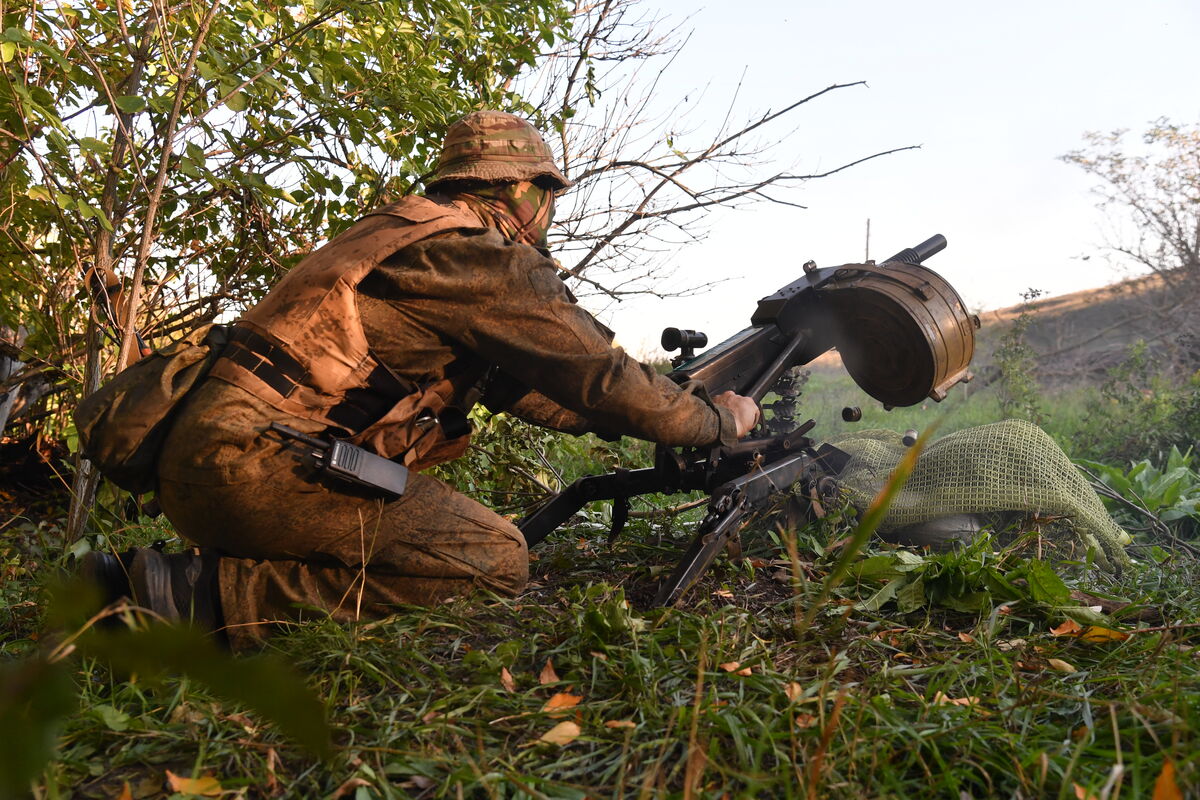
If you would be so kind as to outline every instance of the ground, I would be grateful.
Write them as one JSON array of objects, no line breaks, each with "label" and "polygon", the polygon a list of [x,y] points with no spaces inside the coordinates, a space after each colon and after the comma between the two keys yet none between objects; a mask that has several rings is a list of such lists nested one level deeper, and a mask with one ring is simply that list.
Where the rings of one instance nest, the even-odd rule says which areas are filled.
[{"label": "ground", "polygon": [[[163,793],[263,797],[1084,797],[1149,796],[1168,769],[1174,786],[1195,787],[1200,779],[1200,707],[1195,562],[1154,549],[1118,579],[1080,565],[1057,565],[1068,587],[1134,603],[1108,617],[1082,612],[1029,569],[1028,551],[980,549],[943,557],[879,546],[855,557],[847,581],[833,588],[827,579],[846,546],[843,524],[828,521],[798,532],[791,557],[769,532],[746,535],[748,557],[738,564],[723,560],[678,610],[643,606],[687,536],[685,520],[637,521],[612,550],[606,547],[600,511],[536,550],[531,589],[514,600],[478,595],[356,626],[313,621],[282,632],[266,645],[265,656],[288,663],[321,700],[333,747],[322,760],[280,733],[280,725],[194,676],[122,680],[93,656],[65,658],[79,697],[79,710],[67,717],[54,759],[34,784],[43,797],[157,797]],[[38,596],[31,574],[7,582],[3,648],[9,658],[37,650],[40,618],[12,599]],[[920,588],[883,603],[872,602],[881,586],[897,576]],[[23,527],[10,543],[34,549],[54,535]],[[162,527],[143,519],[123,534],[142,541],[163,535]],[[253,671],[244,657],[221,664],[222,669]]]}]

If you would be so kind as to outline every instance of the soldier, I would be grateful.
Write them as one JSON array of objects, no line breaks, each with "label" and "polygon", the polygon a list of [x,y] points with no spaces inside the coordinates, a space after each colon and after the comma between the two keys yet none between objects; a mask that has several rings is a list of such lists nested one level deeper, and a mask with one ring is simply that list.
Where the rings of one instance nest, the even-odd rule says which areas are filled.
[{"label": "soldier", "polygon": [[[760,413],[753,400],[729,392],[710,399],[700,384],[677,385],[611,345],[611,333],[578,306],[544,249],[556,192],[570,186],[537,130],[517,116],[480,110],[451,125],[426,196],[409,196],[373,211],[291,270],[231,331],[231,343],[177,416],[159,459],[159,502],[177,531],[200,547],[199,554],[136,550],[128,561],[128,580],[139,603],[166,617],[224,631],[235,647],[262,637],[271,622],[295,620],[312,607],[341,620],[384,615],[396,604],[430,604],[479,586],[510,596],[522,591],[529,575],[525,541],[514,524],[420,470],[461,455],[468,443],[465,413],[477,402],[543,426],[576,434],[591,430],[634,436],[673,446],[731,444],[752,429]],[[413,469],[404,495],[391,500],[317,472],[297,443],[269,430],[276,421],[318,438],[342,437]],[[126,563],[98,553],[84,567],[112,587],[123,579]]]}]

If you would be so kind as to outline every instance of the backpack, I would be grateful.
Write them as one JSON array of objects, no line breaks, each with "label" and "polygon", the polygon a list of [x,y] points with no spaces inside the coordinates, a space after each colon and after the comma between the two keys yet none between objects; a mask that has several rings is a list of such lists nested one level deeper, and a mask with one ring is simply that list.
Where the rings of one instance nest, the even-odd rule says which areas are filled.
[{"label": "backpack", "polygon": [[228,338],[227,327],[211,324],[200,327],[181,340],[152,353],[126,368],[79,403],[74,415],[81,451],[111,482],[132,493],[139,494],[154,490],[157,480],[157,459],[176,412],[184,398],[206,375],[223,350]]}]

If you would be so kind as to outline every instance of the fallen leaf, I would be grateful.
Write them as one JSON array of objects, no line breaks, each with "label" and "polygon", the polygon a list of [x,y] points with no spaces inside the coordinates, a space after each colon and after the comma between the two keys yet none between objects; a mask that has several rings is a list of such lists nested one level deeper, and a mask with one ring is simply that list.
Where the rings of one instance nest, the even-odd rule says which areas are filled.
[{"label": "fallen leaf", "polygon": [[132,791],[129,782],[124,781],[122,791],[116,800],[133,800]]},{"label": "fallen leaf", "polygon": [[1009,615],[1013,612],[1011,606],[1007,605],[1001,605],[997,610],[998,613],[1002,615]]},{"label": "fallen leaf", "polygon": [[166,781],[173,792],[212,797],[219,796],[223,791],[220,783],[214,776],[210,774],[197,778],[189,778],[179,776],[166,769]]},{"label": "fallen leaf", "polygon": [[350,778],[344,782],[330,795],[329,800],[339,800],[352,792],[359,787],[365,787],[371,785],[369,781],[361,777],[356,776]]},{"label": "fallen leaf", "polygon": [[1079,623],[1072,619],[1068,619],[1060,625],[1050,629],[1050,633],[1055,636],[1065,636],[1063,635],[1075,636],[1079,635],[1085,629]]},{"label": "fallen leaf", "polygon": [[718,589],[713,592],[713,595],[719,597],[726,599],[733,599],[733,592],[727,589]]},{"label": "fallen leaf", "polygon": [[205,716],[202,712],[186,702],[180,702],[170,713],[169,720],[174,723],[186,723],[190,725],[199,724],[205,720]]},{"label": "fallen leaf", "polygon": [[1129,638],[1129,634],[1127,632],[1115,630],[1099,626],[1092,625],[1083,630],[1079,638],[1086,642],[1093,643],[1101,643],[1119,641],[1123,641]]},{"label": "fallen leaf", "polygon": [[796,715],[795,722],[797,727],[805,729],[814,727],[818,721],[816,716],[806,713]]},{"label": "fallen leaf", "polygon": [[1050,658],[1047,662],[1050,667],[1058,671],[1066,673],[1074,673],[1078,671],[1076,667],[1063,660],[1055,658]]},{"label": "fallen leaf", "polygon": [[1097,796],[1089,791],[1084,787],[1076,783],[1073,783],[1074,794],[1077,800],[1097,800]]},{"label": "fallen leaf", "polygon": [[802,698],[804,693],[803,687],[798,682],[790,682],[785,684],[784,691],[790,702],[796,702]]},{"label": "fallen leaf", "polygon": [[959,632],[957,635],[959,640],[964,643],[975,643],[975,638],[971,635],[964,632]]},{"label": "fallen leaf", "polygon": [[538,682],[542,685],[559,682],[560,679],[553,667],[552,660],[548,659],[540,673]]},{"label": "fallen leaf", "polygon": [[1170,759],[1165,759],[1162,769],[1155,782],[1152,800],[1183,800],[1183,794],[1180,789],[1175,778],[1175,769],[1173,763]]},{"label": "fallen leaf", "polygon": [[605,728],[620,729],[629,729],[636,728],[637,724],[630,720],[609,720],[604,723]]},{"label": "fallen leaf", "polygon": [[608,659],[607,654],[597,651],[590,651],[589,654],[594,657],[602,661],[607,661]]},{"label": "fallen leaf", "polygon": [[742,667],[739,661],[731,661],[719,665],[721,669],[729,673],[745,676],[748,676],[752,674],[752,667]]},{"label": "fallen leaf", "polygon": [[579,725],[572,721],[564,721],[556,725],[540,737],[538,740],[540,742],[562,746],[569,744],[581,734],[581,729]]},{"label": "fallen leaf", "polygon": [[980,697],[972,696],[957,698],[952,698],[940,691],[938,691],[933,698],[933,702],[938,705],[944,705],[949,704],[970,707],[977,706],[980,702]]},{"label": "fallen leaf", "polygon": [[543,707],[542,711],[548,711],[574,707],[582,700],[581,696],[574,695],[564,692],[559,692],[552,696]]},{"label": "fallen leaf", "polygon": [[1006,652],[1017,648],[1024,647],[1027,643],[1025,639],[1016,639],[997,642],[997,648],[1003,652]]},{"label": "fallen leaf", "polygon": [[509,671],[504,667],[502,667],[500,675],[500,682],[503,688],[510,692],[515,692],[516,688],[515,680]]},{"label": "fallen leaf", "polygon": [[443,716],[442,712],[436,711],[430,711],[421,717],[421,721],[424,723],[428,723],[442,716]]},{"label": "fallen leaf", "polygon": [[247,734],[254,735],[256,731],[256,725],[248,716],[238,713],[232,713],[224,717],[224,719],[234,723],[240,725]]},{"label": "fallen leaf", "polygon": [[276,751],[273,747],[267,749],[266,766],[268,776],[265,789],[268,797],[275,797],[282,793],[282,788],[277,778],[278,756]]}]

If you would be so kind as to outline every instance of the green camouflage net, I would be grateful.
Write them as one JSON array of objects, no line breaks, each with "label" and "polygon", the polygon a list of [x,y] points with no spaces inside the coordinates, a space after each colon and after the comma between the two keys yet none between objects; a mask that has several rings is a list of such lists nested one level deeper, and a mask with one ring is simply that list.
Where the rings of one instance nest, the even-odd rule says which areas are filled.
[{"label": "green camouflage net", "polygon": [[[1023,512],[1064,519],[1058,529],[1073,532],[1086,549],[1094,550],[1097,562],[1107,569],[1118,569],[1129,561],[1123,547],[1130,537],[1110,518],[1098,497],[1059,446],[1041,428],[1022,420],[1010,420],[957,431],[930,443],[922,453],[907,484],[888,511],[880,530],[886,532],[952,515],[997,512]],[[864,510],[882,487],[907,449],[897,433],[885,430],[868,430],[833,439],[831,443],[853,457],[839,477],[853,506]]]}]

